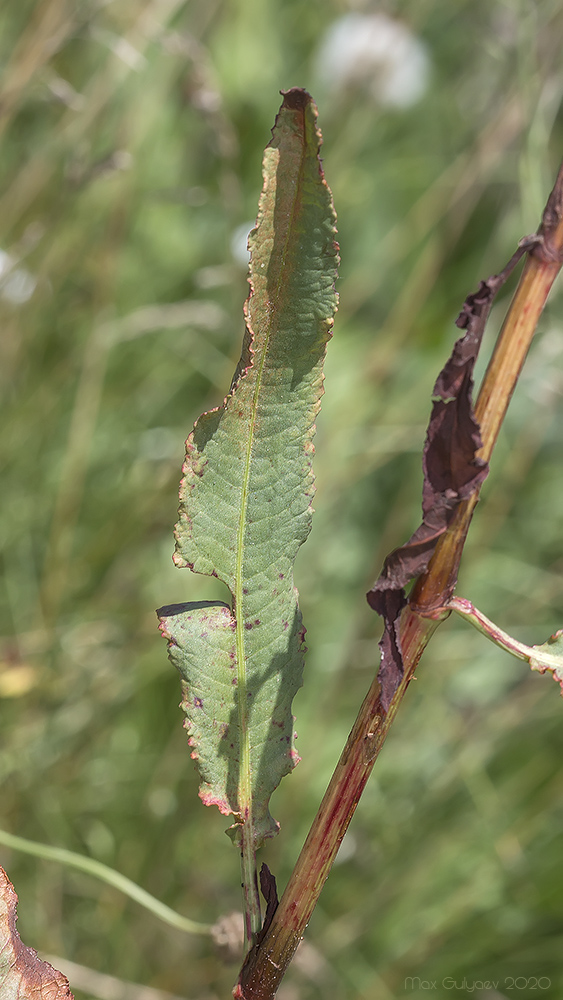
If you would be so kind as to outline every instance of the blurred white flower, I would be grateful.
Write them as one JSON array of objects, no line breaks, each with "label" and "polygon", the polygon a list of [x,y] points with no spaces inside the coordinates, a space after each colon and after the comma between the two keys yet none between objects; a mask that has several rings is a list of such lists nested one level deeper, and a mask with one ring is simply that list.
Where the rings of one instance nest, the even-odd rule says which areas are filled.
[{"label": "blurred white flower", "polygon": [[0,249],[0,296],[13,304],[18,305],[25,303],[30,298],[34,291],[37,283],[35,278],[25,269],[16,267],[16,262],[12,256]]},{"label": "blurred white flower", "polygon": [[353,13],[341,17],[330,26],[321,42],[317,55],[317,72],[320,79],[333,91],[339,88],[360,87],[367,89],[374,99],[386,106],[401,108],[409,107],[420,99],[427,88],[430,69],[430,60],[426,45],[403,24],[382,13],[368,15]]}]

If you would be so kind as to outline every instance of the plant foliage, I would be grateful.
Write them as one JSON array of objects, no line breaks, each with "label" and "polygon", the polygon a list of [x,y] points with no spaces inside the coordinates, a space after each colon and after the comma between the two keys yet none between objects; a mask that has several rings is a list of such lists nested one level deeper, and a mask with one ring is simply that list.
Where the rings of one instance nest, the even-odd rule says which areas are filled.
[{"label": "plant foliage", "polygon": [[184,703],[191,747],[203,780],[199,793],[203,801],[236,818],[234,834],[242,823],[251,824],[255,847],[278,830],[268,808],[270,794],[296,762],[291,702],[302,681],[304,633],[293,578],[293,565],[297,551],[309,533],[311,520],[313,432],[322,392],[322,366],[336,306],[335,283],[337,258],[334,209],[320,164],[315,104],[307,93],[297,88],[286,93],[264,159],[264,184],[256,227],[251,234],[250,294],[245,307],[246,330],[240,362],[224,405],[201,416],[187,441],[176,536],[176,565],[219,578],[231,590],[231,606],[206,602],[161,608],[159,614],[172,659],[185,681]]}]

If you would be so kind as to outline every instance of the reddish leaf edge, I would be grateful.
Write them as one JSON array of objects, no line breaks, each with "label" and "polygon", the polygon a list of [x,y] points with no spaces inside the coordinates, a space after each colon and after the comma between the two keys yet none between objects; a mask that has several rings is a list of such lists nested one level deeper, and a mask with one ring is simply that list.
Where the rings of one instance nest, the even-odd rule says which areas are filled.
[{"label": "reddish leaf edge", "polygon": [[[466,333],[455,342],[451,355],[436,380],[432,395],[433,403],[423,453],[422,522],[406,543],[395,549],[386,557],[380,576],[366,595],[368,603],[384,620],[384,631],[380,644],[381,657],[378,675],[382,708],[387,712],[404,675],[399,625],[401,613],[407,602],[405,589],[409,582],[425,573],[439,540],[448,529],[460,504],[479,492],[489,470],[489,464],[478,455],[482,445],[480,429],[473,406],[473,374],[484,332],[494,299],[524,254],[536,246],[541,238],[536,234],[523,238],[503,270],[481,282],[477,291],[467,296],[455,324]],[[456,580],[452,579],[449,594],[441,595],[440,605],[444,605],[451,596]]]}]

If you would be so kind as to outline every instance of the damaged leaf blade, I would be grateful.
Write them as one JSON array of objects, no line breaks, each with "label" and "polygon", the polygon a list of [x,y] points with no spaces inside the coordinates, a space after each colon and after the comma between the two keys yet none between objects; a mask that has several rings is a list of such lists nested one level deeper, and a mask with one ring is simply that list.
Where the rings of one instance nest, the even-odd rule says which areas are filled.
[{"label": "damaged leaf blade", "polygon": [[[368,604],[384,619],[384,633],[380,643],[381,659],[378,675],[381,686],[381,702],[386,712],[403,678],[404,667],[400,640],[399,619],[407,601],[404,587],[413,579],[425,572],[441,537],[446,533],[460,504],[479,491],[488,473],[488,464],[480,458],[481,437],[472,402],[473,373],[486,324],[494,298],[527,248],[529,241],[524,240],[501,273],[482,281],[477,292],[469,295],[456,322],[457,326],[467,332],[456,341],[451,355],[436,381],[433,393],[433,404],[423,454],[423,472],[422,523],[405,544],[391,552],[385,560],[381,574],[367,595]],[[436,595],[437,607],[443,606],[451,596],[455,583],[455,574],[448,582],[446,590]]]},{"label": "damaged leaf blade", "polygon": [[[402,611],[407,603],[405,588],[408,583],[425,572],[440,540],[448,530],[460,505],[472,496],[477,496],[488,473],[488,463],[480,457],[481,433],[474,411],[472,397],[474,367],[494,298],[524,254],[539,242],[537,236],[523,238],[502,272],[481,282],[477,292],[468,296],[456,321],[457,326],[467,332],[456,341],[451,355],[438,377],[433,390],[433,405],[423,453],[423,472],[422,523],[407,542],[387,555],[381,574],[367,594],[368,604],[384,618],[384,633],[380,643],[381,659],[378,677],[381,687],[381,703],[386,712],[404,676],[399,623]],[[437,610],[448,602],[455,588],[458,566],[450,566],[449,577],[435,597]]]},{"label": "damaged leaf blade", "polygon": [[293,562],[310,529],[313,490],[312,441],[322,390],[322,366],[336,308],[335,279],[338,260],[332,199],[321,169],[315,106],[307,92],[296,89],[286,92],[263,163],[264,182],[256,227],[251,234],[250,294],[245,307],[246,330],[241,357],[230,392],[221,407],[200,417],[187,441],[176,536],[175,564],[222,580],[231,591],[232,606],[201,603],[162,608],[158,613],[171,658],[184,679],[184,703],[192,752],[202,776],[201,799],[236,817],[235,829],[245,822],[253,826],[255,847],[278,830],[267,806],[271,793],[294,764],[292,699],[303,678],[303,631],[293,579]]},{"label": "damaged leaf blade", "polygon": [[17,915],[17,895],[5,871],[0,867],[0,995],[3,1000],[67,1000],[73,1000],[68,981],[65,977],[48,963],[40,959],[35,950],[23,944],[16,927]]}]

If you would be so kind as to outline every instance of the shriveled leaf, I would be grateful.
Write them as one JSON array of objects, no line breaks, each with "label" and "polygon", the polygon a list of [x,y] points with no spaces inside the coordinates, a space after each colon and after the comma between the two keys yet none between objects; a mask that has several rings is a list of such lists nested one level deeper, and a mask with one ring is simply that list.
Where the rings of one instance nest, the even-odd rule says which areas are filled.
[{"label": "shriveled leaf", "polygon": [[246,331],[240,360],[230,392],[221,407],[201,416],[188,439],[180,495],[180,516],[176,529],[176,565],[223,580],[232,594],[232,606],[198,603],[163,608],[158,611],[171,658],[185,680],[184,704],[191,747],[202,777],[200,797],[241,823],[252,824],[256,846],[278,829],[267,807],[271,793],[296,762],[291,702],[302,681],[304,632],[292,575],[296,553],[310,530],[313,484],[312,465],[314,424],[322,392],[322,366],[336,306],[335,282],[337,261],[334,209],[318,157],[320,141],[313,101],[305,91],[296,89],[286,92],[263,163],[264,182],[256,227],[251,234],[250,294],[245,307]]},{"label": "shriveled leaf", "polygon": [[0,997],[4,1000],[73,1000],[68,981],[65,977],[48,963],[39,959],[35,950],[24,945],[16,929],[17,913],[17,896],[5,871],[0,867]]},{"label": "shriveled leaf", "polygon": [[261,929],[257,939],[256,944],[258,945],[265,936],[272,921],[275,913],[279,904],[276,880],[267,865],[263,863],[260,870],[260,883],[262,894],[266,902],[266,911]]},{"label": "shriveled leaf", "polygon": [[[481,445],[479,426],[475,418],[472,399],[473,371],[494,297],[528,247],[523,243],[501,273],[481,282],[478,291],[467,298],[455,324],[467,332],[455,344],[451,355],[435,383],[433,394],[433,404],[423,454],[423,473],[422,522],[407,543],[393,551],[386,559],[380,576],[367,595],[369,605],[385,619],[385,631],[380,643],[381,661],[378,676],[380,681],[382,706],[387,710],[403,676],[403,665],[398,626],[400,614],[406,603],[405,588],[409,581],[425,572],[441,536],[446,532],[459,505],[480,489],[488,473],[488,464],[476,455]],[[455,585],[452,578],[449,593],[440,594],[441,603],[446,603]]]},{"label": "shriveled leaf", "polygon": [[533,647],[535,655],[530,657],[529,661],[532,669],[544,673],[547,671],[551,671],[555,680],[560,684],[562,696],[563,694],[563,628],[554,633],[545,643]]}]

